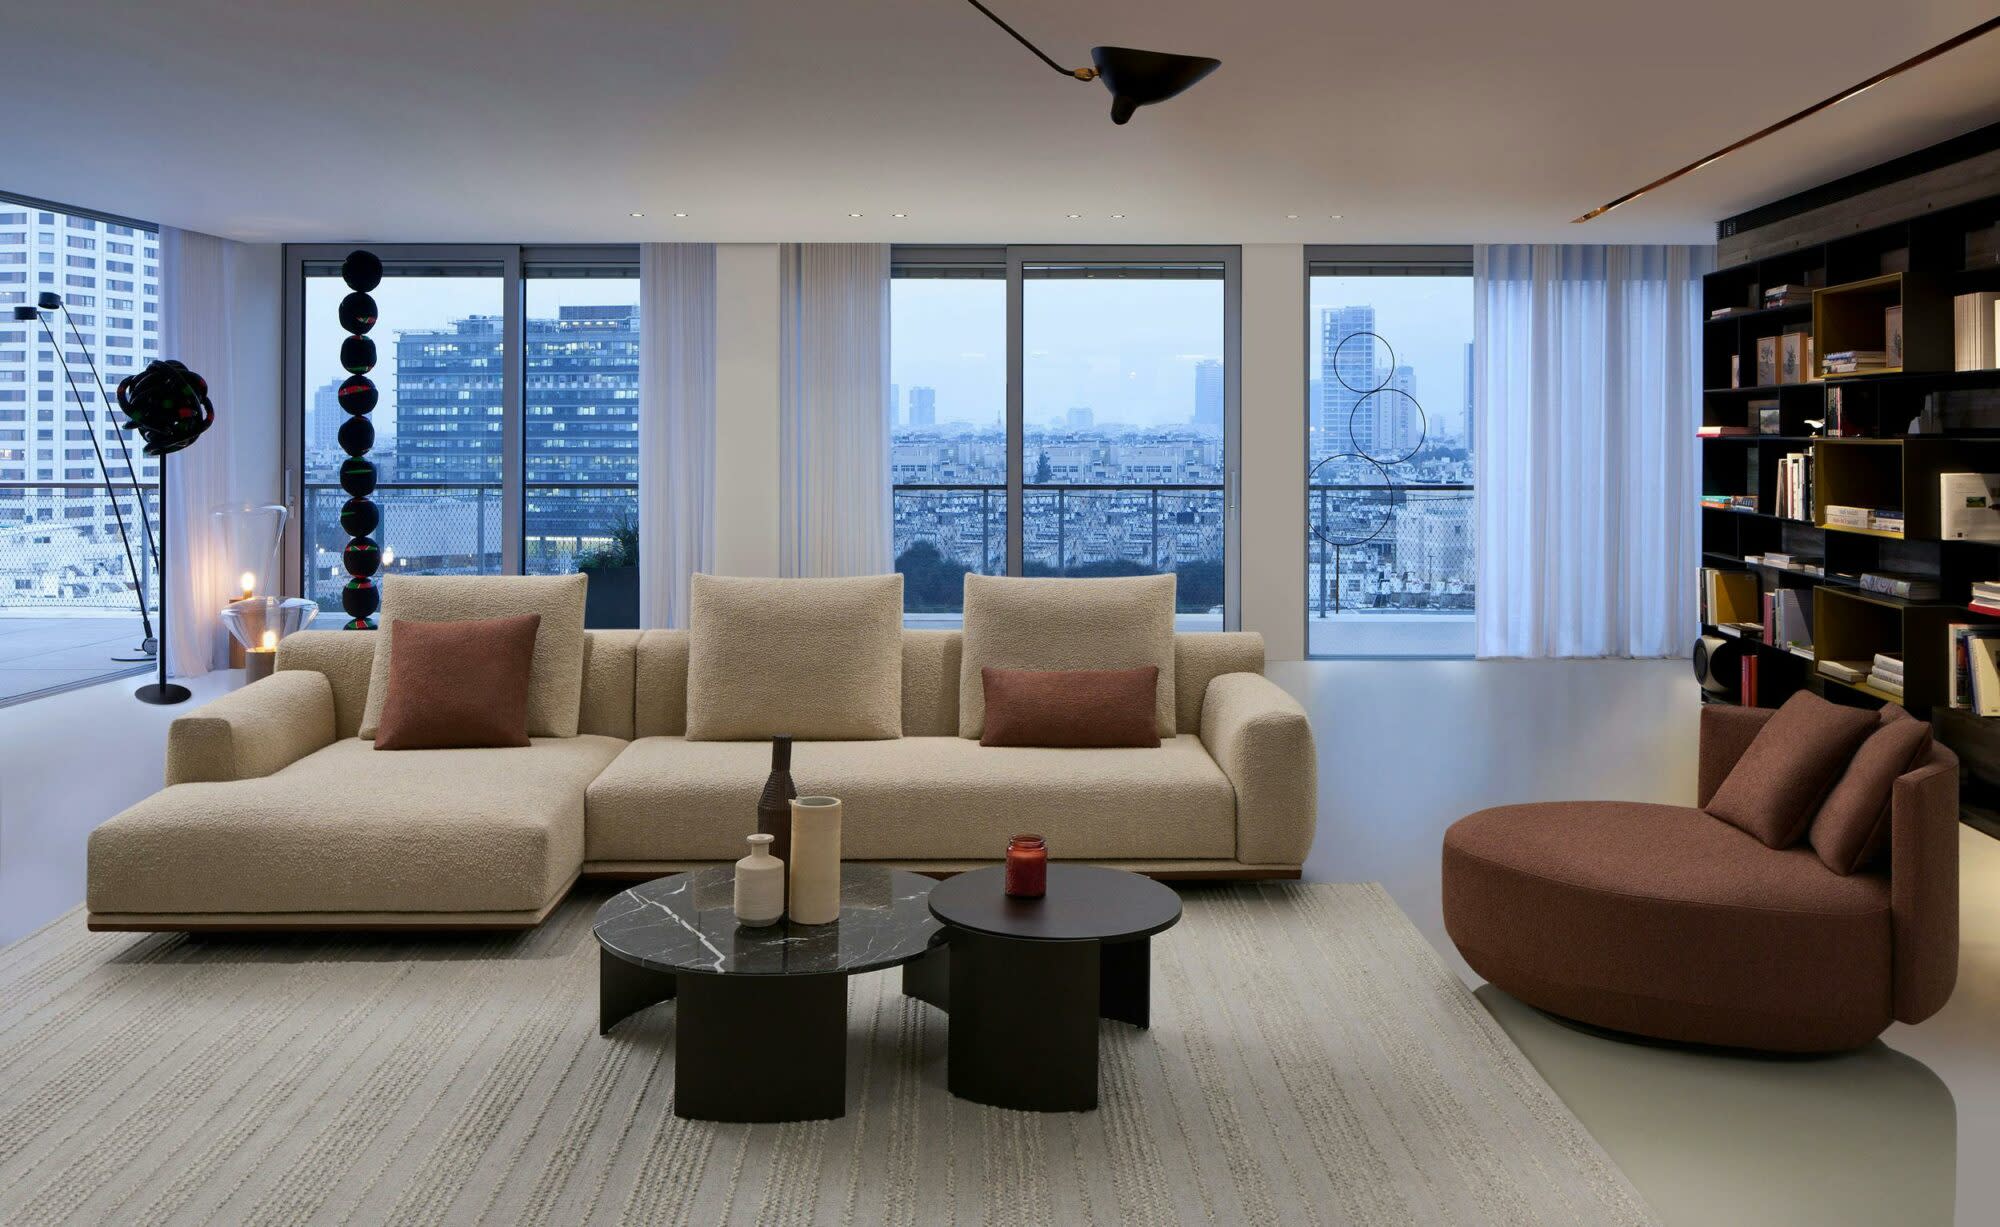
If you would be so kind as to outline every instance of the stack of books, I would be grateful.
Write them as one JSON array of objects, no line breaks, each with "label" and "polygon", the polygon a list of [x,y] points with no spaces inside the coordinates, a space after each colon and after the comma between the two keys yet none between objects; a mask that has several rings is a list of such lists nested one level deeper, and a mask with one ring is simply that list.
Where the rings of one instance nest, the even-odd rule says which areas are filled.
[{"label": "stack of books", "polygon": [[1873,509],[1847,505],[1827,504],[1824,510],[1824,522],[1827,527],[1862,529],[1884,532],[1902,533],[1905,523],[1902,510],[1893,508]]},{"label": "stack of books", "polygon": [[1859,660],[1819,660],[1818,669],[1821,674],[1851,684],[1861,683],[1868,678],[1872,662]]},{"label": "stack of books", "polygon": [[1755,308],[1739,305],[1719,308],[1712,310],[1708,318],[1712,320],[1717,320],[1751,312]]},{"label": "stack of books", "polygon": [[1813,641],[1811,616],[1812,594],[1798,589],[1785,588],[1765,593],[1763,597],[1763,641],[1767,644],[1795,649],[1805,649],[1808,656]]},{"label": "stack of books", "polygon": [[1763,303],[1766,308],[1803,305],[1809,305],[1812,300],[1812,289],[1807,286],[1787,284],[1768,287],[1763,294]]},{"label": "stack of books", "polygon": [[1698,427],[1697,434],[1698,438],[1711,438],[1744,436],[1753,433],[1748,426],[1734,425],[1711,425],[1705,424]]},{"label": "stack of books", "polygon": [[2000,293],[1977,292],[1959,295],[1954,298],[1954,369],[1960,371],[1992,369],[2000,365],[2000,352],[1996,352],[1996,321],[2000,319]]},{"label": "stack of books", "polygon": [[1702,506],[1709,509],[1755,512],[1759,510],[1759,500],[1756,494],[1705,494],[1700,497]]},{"label": "stack of books", "polygon": [[1878,571],[1862,573],[1860,587],[1865,591],[1916,601],[1933,601],[1938,599],[1940,590],[1937,579],[1924,575],[1899,572]]},{"label": "stack of books", "polygon": [[1809,453],[1788,453],[1778,459],[1776,474],[1776,491],[1773,512],[1778,517],[1804,521],[1810,520],[1813,506],[1811,457]]},{"label": "stack of books", "polygon": [[1885,370],[1889,365],[1886,352],[1881,350],[1845,350],[1829,353],[1824,356],[1824,372],[1828,375],[1862,373]]},{"label": "stack of books", "polygon": [[1868,678],[1869,686],[1899,700],[1903,699],[1903,662],[1899,657],[1887,654],[1877,654],[1873,659]]},{"label": "stack of books", "polygon": [[1948,700],[1952,708],[1971,711],[1980,716],[2000,716],[2000,627],[1953,624],[1947,627],[1951,667]]},{"label": "stack of books", "polygon": [[1971,599],[1968,607],[1978,612],[2000,617],[2000,581],[1976,581],[1971,586]]}]

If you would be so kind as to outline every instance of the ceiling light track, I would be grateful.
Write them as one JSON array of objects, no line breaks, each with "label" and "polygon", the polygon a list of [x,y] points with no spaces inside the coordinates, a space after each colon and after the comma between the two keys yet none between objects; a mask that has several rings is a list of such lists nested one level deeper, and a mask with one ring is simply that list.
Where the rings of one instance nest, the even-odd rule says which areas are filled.
[{"label": "ceiling light track", "polygon": [[1762,129],[1573,219],[1573,224],[1589,222],[1644,195],[1705,167],[1726,156],[1852,98],[1878,85],[2000,28],[2000,17],[1995,17],[1915,55],[1865,80],[1811,105]]}]

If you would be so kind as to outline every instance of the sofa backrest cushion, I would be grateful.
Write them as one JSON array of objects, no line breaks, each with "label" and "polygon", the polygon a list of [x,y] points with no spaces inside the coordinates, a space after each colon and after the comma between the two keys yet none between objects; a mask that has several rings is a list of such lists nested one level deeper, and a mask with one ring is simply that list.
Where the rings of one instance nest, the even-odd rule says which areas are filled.
[{"label": "sofa backrest cushion", "polygon": [[978,740],[984,732],[983,668],[1042,670],[1121,669],[1151,665],[1159,669],[1156,699],[1156,730],[1162,737],[1176,734],[1177,694],[1175,679],[1175,575],[1083,579],[1002,577],[972,573],[965,576],[963,645],[959,690],[959,736]]},{"label": "sofa backrest cushion", "polygon": [[902,736],[903,578],[900,574],[838,578],[748,578],[696,574],[691,585],[686,738],[700,741],[762,739],[783,734],[802,740],[880,740]]},{"label": "sofa backrest cushion", "polygon": [[903,635],[902,716],[904,736],[955,736],[959,728],[959,680],[963,642],[962,634],[955,630],[904,630]]},{"label": "sofa backrest cushion", "polygon": [[398,621],[456,621],[533,614],[540,616],[532,666],[527,727],[530,736],[574,737],[579,730],[584,664],[584,608],[588,577],[580,573],[562,576],[391,576],[386,580],[367,704],[358,735],[372,740],[388,690],[387,680],[394,649],[393,625]]},{"label": "sofa backrest cushion", "polygon": [[1885,857],[1889,840],[1891,799],[1895,780],[1927,755],[1933,737],[1930,723],[1916,720],[1897,704],[1884,704],[1879,725],[1859,747],[1815,816],[1808,837],[1823,862],[1837,873],[1845,875],[1869,868]]},{"label": "sofa backrest cushion", "polygon": [[1804,690],[1792,695],[1761,728],[1706,807],[1708,813],[1738,827],[1772,848],[1788,848],[1802,838],[1824,798],[1863,740],[1879,725],[1873,711],[1835,704]]},{"label": "sofa backrest cushion", "polygon": [[689,635],[684,629],[648,629],[642,633],[635,653],[634,737],[684,736],[686,728]]},{"label": "sofa backrest cushion", "polygon": [[638,647],[645,632],[628,629],[587,631],[585,637],[584,679],[579,720],[579,733],[631,740],[635,735],[635,699]]}]

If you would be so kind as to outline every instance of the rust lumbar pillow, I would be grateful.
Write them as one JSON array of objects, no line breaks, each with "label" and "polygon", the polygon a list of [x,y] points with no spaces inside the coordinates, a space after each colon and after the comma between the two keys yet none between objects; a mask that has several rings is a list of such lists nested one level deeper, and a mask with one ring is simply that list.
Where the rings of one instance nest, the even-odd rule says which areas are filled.
[{"label": "rust lumbar pillow", "polygon": [[1043,671],[982,667],[984,722],[980,743],[985,746],[1026,746],[1071,748],[1158,747],[1161,743],[1156,723],[1157,666],[1150,665],[1128,669]]},{"label": "rust lumbar pillow", "polygon": [[1881,858],[1888,844],[1892,795],[1895,779],[1911,769],[1928,751],[1932,741],[1931,724],[1911,718],[1900,706],[1889,704],[1883,707],[1879,725],[1864,741],[1814,817],[1808,838],[1825,865],[1846,876],[1869,867]]},{"label": "rust lumbar pillow", "polygon": [[392,624],[396,649],[390,664],[387,692],[374,740],[376,750],[528,746],[529,681],[541,616],[531,614],[493,619],[438,622],[397,621]]},{"label": "rust lumbar pillow", "polygon": [[1706,807],[1708,813],[1745,831],[1773,849],[1794,845],[1805,833],[1821,803],[1860,744],[1879,723],[1873,711],[1835,704],[1803,690],[1789,698],[1766,722]]}]

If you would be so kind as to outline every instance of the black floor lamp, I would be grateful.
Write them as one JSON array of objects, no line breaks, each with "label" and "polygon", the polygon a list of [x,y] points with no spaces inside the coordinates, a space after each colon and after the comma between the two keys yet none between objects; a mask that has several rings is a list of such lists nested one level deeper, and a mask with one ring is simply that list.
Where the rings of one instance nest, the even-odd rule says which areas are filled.
[{"label": "black floor lamp", "polygon": [[119,382],[117,400],[127,419],[123,428],[134,430],[145,440],[144,454],[160,458],[159,490],[158,601],[160,644],[156,681],[141,686],[134,694],[143,702],[160,705],[179,704],[192,696],[187,687],[167,681],[170,626],[167,597],[169,473],[168,456],[191,445],[213,423],[214,413],[205,379],[177,361],[155,360],[142,371]]}]

